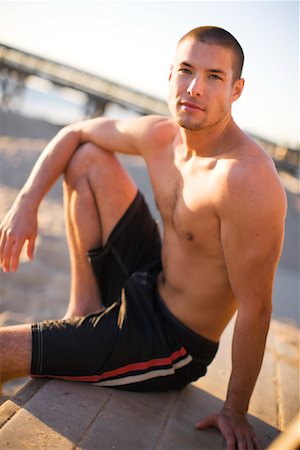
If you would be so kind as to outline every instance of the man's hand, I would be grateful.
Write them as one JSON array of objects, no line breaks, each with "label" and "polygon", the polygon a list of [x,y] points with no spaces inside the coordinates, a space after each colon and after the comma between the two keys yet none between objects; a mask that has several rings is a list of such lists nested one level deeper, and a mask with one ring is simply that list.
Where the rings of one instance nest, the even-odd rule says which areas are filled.
[{"label": "man's hand", "polygon": [[5,217],[0,226],[0,260],[1,266],[4,272],[15,271],[17,270],[21,251],[25,243],[27,242],[27,254],[30,259],[33,259],[34,253],[34,248],[38,225],[37,224],[37,212],[19,205],[15,203]]},{"label": "man's hand", "polygon": [[196,429],[204,429],[212,426],[218,429],[222,434],[226,442],[228,450],[252,450],[256,449],[260,450],[262,447],[251,426],[248,422],[245,414],[224,408],[220,413],[211,414],[196,425]]}]

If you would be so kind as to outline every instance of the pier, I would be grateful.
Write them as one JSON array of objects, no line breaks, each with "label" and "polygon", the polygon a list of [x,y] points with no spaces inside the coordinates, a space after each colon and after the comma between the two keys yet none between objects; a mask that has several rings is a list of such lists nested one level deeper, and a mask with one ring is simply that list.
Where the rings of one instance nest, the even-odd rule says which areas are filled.
[{"label": "pier", "polygon": [[[88,97],[85,109],[87,117],[101,116],[104,112],[107,105],[113,103],[142,115],[152,114],[169,115],[167,104],[162,100],[88,72],[53,61],[41,57],[6,45],[0,45],[0,88],[1,104],[7,110],[14,97],[21,96],[26,84],[26,79],[30,76],[36,76],[47,80],[59,87],[67,87],[83,93]],[[254,136],[272,157],[278,169],[286,170],[296,177],[300,176],[300,150],[278,145],[260,137]],[[10,86],[13,79],[13,87]]]},{"label": "pier", "polygon": [[[27,76],[34,76],[43,78],[60,87],[68,87],[86,94],[88,101],[86,109],[93,116],[102,114],[107,104],[112,103],[125,107],[142,115],[151,114],[169,115],[166,103],[162,100],[98,76],[54,61],[52,61],[18,49],[4,45],[0,45],[0,74],[2,81],[2,104],[10,102],[10,96],[18,95],[25,86]],[[15,80],[15,89],[12,91],[7,90],[8,80],[13,77]]]}]

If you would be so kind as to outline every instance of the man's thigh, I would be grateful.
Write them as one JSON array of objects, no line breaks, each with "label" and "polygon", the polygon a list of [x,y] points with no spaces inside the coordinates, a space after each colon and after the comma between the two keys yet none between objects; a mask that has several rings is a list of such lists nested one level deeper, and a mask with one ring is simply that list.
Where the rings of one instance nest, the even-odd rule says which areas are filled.
[{"label": "man's thigh", "polygon": [[33,326],[33,353],[32,376],[44,376],[68,380],[95,383],[100,386],[113,387],[138,391],[180,389],[189,382],[190,365],[192,358],[165,322],[158,313],[156,302],[156,289],[155,276],[141,272],[133,275],[125,285],[121,301],[116,302],[102,311],[80,318],[43,322]]},{"label": "man's thigh", "polygon": [[145,272],[158,273],[161,269],[161,240],[157,224],[151,214],[142,194],[138,192],[134,200],[116,226],[112,231],[105,246],[90,251],[88,254],[101,294],[102,301],[105,306],[108,306],[120,298],[121,291],[126,281],[133,273],[142,271]]},{"label": "man's thigh", "polygon": [[65,180],[70,189],[76,189],[79,180],[83,178],[87,179],[89,187],[92,191],[94,200],[98,213],[101,226],[101,241],[105,243],[111,231],[132,201],[136,194],[137,188],[134,182],[114,153],[104,150],[93,144],[88,142],[80,146],[74,154],[69,163],[65,175]]}]

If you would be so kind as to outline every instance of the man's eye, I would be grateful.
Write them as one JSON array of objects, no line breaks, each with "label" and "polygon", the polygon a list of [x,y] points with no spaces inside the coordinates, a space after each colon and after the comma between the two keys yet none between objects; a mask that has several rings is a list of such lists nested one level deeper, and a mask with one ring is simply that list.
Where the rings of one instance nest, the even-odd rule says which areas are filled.
[{"label": "man's eye", "polygon": [[191,70],[190,70],[186,68],[180,68],[178,71],[182,73],[188,74],[192,74]]},{"label": "man's eye", "polygon": [[218,80],[222,80],[220,76],[219,78],[219,76],[215,74],[212,74],[208,76],[210,77],[208,78]]}]

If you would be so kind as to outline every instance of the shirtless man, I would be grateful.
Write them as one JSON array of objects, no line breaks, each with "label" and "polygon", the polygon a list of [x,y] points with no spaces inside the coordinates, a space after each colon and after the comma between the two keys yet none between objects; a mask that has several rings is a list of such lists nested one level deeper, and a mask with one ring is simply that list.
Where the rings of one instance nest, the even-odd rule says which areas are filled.
[{"label": "shirtless man", "polygon": [[[169,105],[173,118],[151,116],[125,121],[97,118],[65,127],[47,146],[2,224],[0,242],[1,265],[5,272],[17,270],[21,248],[27,243],[28,257],[33,258],[39,204],[57,178],[63,173],[72,280],[69,306],[65,320],[44,324],[9,327],[1,330],[2,356],[2,380],[29,374],[95,382],[99,384],[140,390],[178,388],[204,374],[207,366],[214,356],[221,334],[237,309],[232,348],[232,371],[223,410],[200,421],[198,428],[217,427],[226,439],[228,448],[259,448],[259,443],[246,417],[249,402],[262,362],[271,313],[272,285],[283,242],[286,198],[272,161],[259,145],[237,127],[231,115],[232,104],[240,97],[244,84],[241,74],[243,59],[242,49],[233,36],[224,30],[214,27],[201,27],[190,32],[179,41],[169,77]],[[163,222],[162,249],[154,222],[149,217],[137,188],[115,157],[114,152],[142,155],[146,162],[158,208]],[[103,372],[88,368],[94,346],[105,360]],[[81,326],[90,329],[104,331],[95,344],[88,330],[77,338]],[[111,355],[119,353],[121,363],[111,362]],[[41,328],[43,332],[44,355],[40,355]],[[60,334],[53,336],[48,350],[47,335]],[[53,353],[63,354],[62,360],[53,358]],[[118,329],[118,340],[111,330],[112,326]],[[137,363],[134,355],[139,352],[143,353]],[[131,243],[125,247],[123,234]],[[82,350],[80,346],[87,339],[88,345]],[[57,340],[58,351],[51,349]],[[137,262],[141,253],[144,259],[142,263]],[[157,354],[157,345],[163,349]],[[143,242],[138,241],[143,233]]]}]

